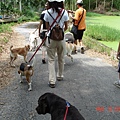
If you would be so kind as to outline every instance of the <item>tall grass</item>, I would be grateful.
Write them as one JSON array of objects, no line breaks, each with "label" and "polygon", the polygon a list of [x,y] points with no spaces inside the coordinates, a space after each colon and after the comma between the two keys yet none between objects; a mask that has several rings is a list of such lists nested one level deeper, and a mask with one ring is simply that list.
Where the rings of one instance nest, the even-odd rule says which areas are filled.
[{"label": "tall grass", "polygon": [[85,33],[85,35],[97,40],[106,41],[120,41],[120,31],[110,27],[102,25],[89,25],[88,24],[87,29]]},{"label": "tall grass", "polygon": [[86,13],[87,17],[95,17],[93,16],[98,17],[103,16],[103,14],[96,13],[90,12],[88,12]]}]

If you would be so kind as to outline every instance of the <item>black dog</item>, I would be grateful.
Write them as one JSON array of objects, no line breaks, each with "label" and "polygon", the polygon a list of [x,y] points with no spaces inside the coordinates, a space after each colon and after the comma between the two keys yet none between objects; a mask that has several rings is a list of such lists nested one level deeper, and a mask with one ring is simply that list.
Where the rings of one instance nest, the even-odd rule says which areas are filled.
[{"label": "black dog", "polygon": [[[67,120],[86,120],[83,117],[76,108],[69,103],[65,100],[62,98],[52,93],[46,93],[44,94],[39,98],[38,103],[38,107],[36,109],[37,113],[40,114],[44,114],[48,113],[51,114],[51,120],[65,120],[63,119]],[[66,119],[65,118],[66,116]]]}]

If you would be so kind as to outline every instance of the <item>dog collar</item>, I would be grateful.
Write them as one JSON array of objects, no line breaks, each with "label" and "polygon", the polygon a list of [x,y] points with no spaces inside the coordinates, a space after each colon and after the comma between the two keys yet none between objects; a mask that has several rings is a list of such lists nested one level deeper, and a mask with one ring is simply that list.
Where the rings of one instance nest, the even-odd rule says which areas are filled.
[{"label": "dog collar", "polygon": [[70,106],[70,104],[67,100],[66,103],[66,109],[64,117],[64,120],[66,120],[66,118],[68,113],[68,109]]},{"label": "dog collar", "polygon": [[65,107],[70,107],[70,104],[67,100],[66,103],[67,106]]}]

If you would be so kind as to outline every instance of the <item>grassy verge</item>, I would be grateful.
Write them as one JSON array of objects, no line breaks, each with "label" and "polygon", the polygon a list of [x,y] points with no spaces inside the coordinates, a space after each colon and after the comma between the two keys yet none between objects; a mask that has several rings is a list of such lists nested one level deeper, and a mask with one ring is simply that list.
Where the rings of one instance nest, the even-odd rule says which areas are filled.
[{"label": "grassy verge", "polygon": [[12,31],[11,27],[16,24],[14,23],[11,23],[7,24],[1,24],[0,27],[0,53],[3,51],[4,47],[3,46],[9,42],[9,38]]},{"label": "grassy verge", "polygon": [[12,31],[11,26],[15,25],[13,24],[15,23],[12,23],[8,24],[1,24],[0,27],[0,33],[11,32]]},{"label": "grassy verge", "polygon": [[115,41],[119,41],[120,39],[120,31],[110,27],[102,25],[89,25],[88,24],[87,29],[85,33],[87,37],[88,36],[97,40],[108,41],[112,42]]},{"label": "grassy verge", "polygon": [[116,59],[116,50],[115,52],[112,48],[108,47],[105,45],[97,41],[96,40],[86,36],[83,37],[84,40],[83,41],[87,49],[92,49],[96,52],[104,54],[110,56],[112,60]]},{"label": "grassy verge", "polygon": [[[88,12],[87,15],[86,24],[87,22],[87,28],[85,34],[85,35],[87,38],[87,42],[84,43],[90,48],[92,48],[96,50],[94,51],[102,52],[106,52],[106,54],[110,55],[110,53],[111,49],[115,50],[115,52],[118,46],[118,44],[120,40],[120,29],[119,25],[120,17],[118,16],[110,16],[94,13]],[[109,50],[102,47],[103,48],[99,48],[99,45],[102,46],[106,46],[110,48],[110,52]],[[100,44],[98,45],[97,47],[96,42]],[[94,38],[94,43],[93,41]],[[93,43],[90,43],[91,42]]]}]

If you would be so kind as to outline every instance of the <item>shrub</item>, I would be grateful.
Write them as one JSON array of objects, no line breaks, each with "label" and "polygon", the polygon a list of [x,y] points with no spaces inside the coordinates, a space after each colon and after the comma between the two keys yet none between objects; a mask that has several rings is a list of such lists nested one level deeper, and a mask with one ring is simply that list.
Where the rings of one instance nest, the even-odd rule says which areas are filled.
[{"label": "shrub", "polygon": [[10,26],[13,24],[3,24],[1,25],[0,26],[0,33],[5,32],[11,32],[12,31]]},{"label": "shrub", "polygon": [[85,33],[85,35],[97,40],[108,41],[119,41],[120,39],[120,31],[107,26],[101,25],[89,25],[88,24],[87,29]]}]

